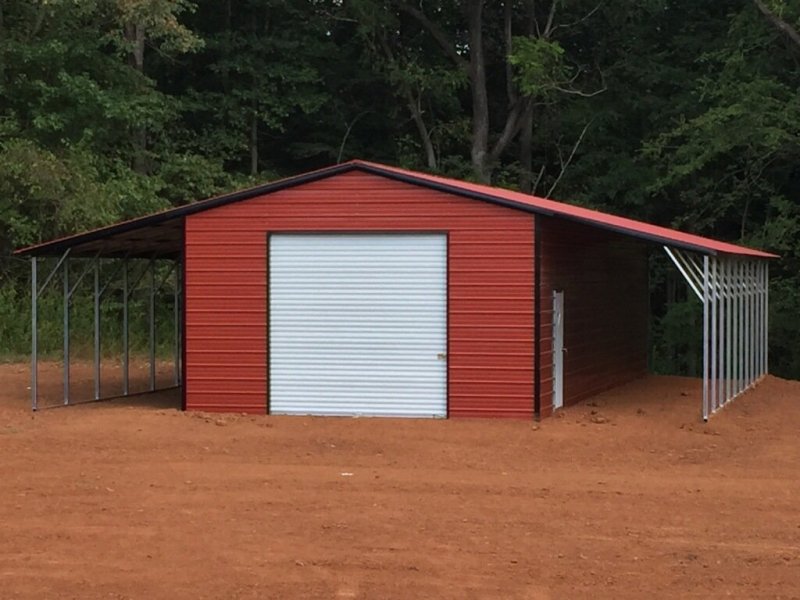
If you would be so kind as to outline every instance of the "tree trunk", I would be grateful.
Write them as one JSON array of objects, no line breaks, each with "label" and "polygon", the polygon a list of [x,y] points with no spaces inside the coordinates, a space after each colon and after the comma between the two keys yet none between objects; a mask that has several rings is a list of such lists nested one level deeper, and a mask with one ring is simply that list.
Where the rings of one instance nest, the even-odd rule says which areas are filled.
[{"label": "tree trunk", "polygon": [[[127,41],[132,44],[132,49],[129,58],[130,65],[137,71],[142,74],[144,73],[144,57],[146,34],[144,24],[127,24],[125,30]],[[133,145],[134,149],[133,164],[134,171],[141,174],[146,174],[148,166],[146,158],[147,142],[147,132],[144,126],[136,127],[133,133]]]},{"label": "tree trunk", "polygon": [[437,159],[434,147],[432,143],[430,133],[424,120],[420,106],[421,98],[415,98],[413,92],[407,91],[407,102],[409,110],[416,125],[426,156],[427,165],[430,170],[437,170]]},{"label": "tree trunk", "polygon": [[[0,40],[5,39],[4,13],[3,6],[3,0],[0,0]],[[4,60],[0,60],[0,87],[4,86],[5,82],[5,67]]]},{"label": "tree trunk", "polygon": [[467,18],[469,33],[469,45],[470,63],[469,72],[471,83],[473,123],[472,134],[471,160],[475,176],[481,183],[491,183],[492,166],[489,159],[489,113],[488,98],[482,30],[482,18],[483,0],[469,0],[467,7]]},{"label": "tree trunk", "polygon": [[533,106],[529,105],[522,116],[519,141],[519,156],[520,168],[519,183],[520,191],[528,194],[533,193],[532,151],[533,129]]},{"label": "tree trunk", "polygon": [[252,112],[249,143],[250,149],[250,175],[254,176],[258,174],[258,162],[259,158],[258,153],[258,120],[256,112]]},{"label": "tree trunk", "polygon": [[783,34],[798,48],[800,48],[800,33],[790,24],[782,19],[776,14],[761,0],[753,0],[757,8],[773,27]]},{"label": "tree trunk", "polygon": [[[522,193],[535,193],[533,186],[533,167],[532,160],[533,156],[532,145],[533,141],[534,111],[532,103],[526,109],[521,118],[519,141],[519,161],[520,165],[519,186]],[[528,36],[532,36],[536,34],[535,2],[530,0],[526,2],[527,16],[527,22],[526,27]],[[511,36],[511,29],[509,23],[507,35]],[[511,50],[509,41],[509,55]]]}]

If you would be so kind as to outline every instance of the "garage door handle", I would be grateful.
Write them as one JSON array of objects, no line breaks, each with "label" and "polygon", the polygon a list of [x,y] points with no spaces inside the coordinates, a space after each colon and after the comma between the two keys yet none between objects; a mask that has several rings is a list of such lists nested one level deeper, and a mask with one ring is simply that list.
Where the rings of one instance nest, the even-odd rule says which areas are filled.
[{"label": "garage door handle", "polygon": [[437,359],[440,360],[446,360],[447,356],[447,354],[443,352],[437,354]]}]

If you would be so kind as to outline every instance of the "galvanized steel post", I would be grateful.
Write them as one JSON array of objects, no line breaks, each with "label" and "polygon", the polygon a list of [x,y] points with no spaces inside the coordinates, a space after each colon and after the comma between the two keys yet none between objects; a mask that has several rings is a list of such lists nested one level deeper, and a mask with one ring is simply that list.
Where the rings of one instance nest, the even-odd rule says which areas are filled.
[{"label": "galvanized steel post", "polygon": [[727,379],[726,371],[727,367],[725,350],[726,332],[725,326],[727,289],[726,270],[726,260],[718,258],[718,278],[719,300],[719,330],[720,334],[719,339],[719,374],[718,405],[723,406],[727,400],[726,391]]},{"label": "galvanized steel post", "polygon": [[123,288],[122,292],[123,296],[122,329],[122,344],[123,348],[122,375],[123,395],[127,396],[129,392],[129,331],[128,298],[129,294],[128,289],[128,260],[126,257],[123,261],[122,277],[123,275]]},{"label": "galvanized steel post", "polygon": [[732,317],[734,286],[733,288],[732,265],[730,259],[725,259],[726,301],[726,346],[725,350],[726,358],[726,371],[725,376],[726,378],[725,391],[726,402],[732,398],[733,386],[732,375],[733,371],[732,364],[732,325],[733,321]]},{"label": "galvanized steel post", "polygon": [[740,317],[740,282],[739,263],[737,260],[733,265],[734,298],[733,307],[733,328],[732,332],[733,338],[733,352],[734,356],[733,363],[733,396],[738,395],[740,388],[739,384],[740,370],[740,337],[739,333]]},{"label": "galvanized steel post", "polygon": [[755,383],[758,377],[757,372],[757,341],[758,337],[757,328],[757,302],[758,290],[756,270],[758,264],[751,262],[750,274],[751,288],[751,348],[750,363],[751,383]]},{"label": "galvanized steel post", "polygon": [[740,393],[745,391],[747,384],[747,328],[748,324],[747,319],[747,293],[746,270],[746,261],[742,260],[740,263],[740,271],[739,275],[740,283],[740,292],[741,296],[740,307],[741,322],[740,327],[741,348],[740,361],[741,359],[740,382]]},{"label": "galvanized steel post", "polygon": [[765,289],[764,294],[765,307],[764,312],[765,319],[764,328],[764,374],[769,373],[769,344],[768,346],[769,338],[769,264],[765,262],[764,269],[765,272],[764,277],[764,285]]},{"label": "galvanized steel post", "polygon": [[758,332],[759,338],[759,347],[758,366],[759,378],[765,374],[764,369],[764,295],[765,291],[764,278],[764,266],[763,262],[758,262],[759,294],[759,303],[758,307],[759,315],[759,328]]},{"label": "galvanized steel post", "polygon": [[63,404],[69,405],[70,385],[70,301],[69,278],[69,259],[64,260],[63,271]]},{"label": "galvanized steel post", "polygon": [[711,405],[710,409],[713,413],[717,408],[717,382],[717,336],[718,314],[718,306],[716,290],[717,264],[716,259],[709,259],[710,273],[710,308],[711,330],[711,351],[710,364],[711,370],[710,379],[711,383],[710,388],[710,401]]},{"label": "galvanized steel post", "polygon": [[[180,312],[179,308],[180,270],[180,265],[176,263],[174,276],[175,282],[174,286],[173,301],[174,337],[174,386],[179,385],[180,379],[180,343],[179,339],[180,323],[179,319]],[[177,259],[177,263],[181,259]]]},{"label": "galvanized steel post", "polygon": [[100,259],[98,258],[94,264],[94,357],[94,400],[100,399],[100,301],[99,278]]},{"label": "galvanized steel post", "polygon": [[709,271],[709,257],[704,255],[703,260],[703,358],[703,404],[702,411],[703,419],[707,422],[709,414],[709,329],[709,295],[710,290]]},{"label": "galvanized steel post", "polygon": [[37,258],[33,255],[31,258],[31,388],[32,410],[37,410],[38,406],[38,316],[37,312],[38,305]]},{"label": "galvanized steel post", "polygon": [[752,343],[753,339],[752,334],[752,288],[753,290],[752,282],[750,277],[751,273],[751,261],[746,261],[745,266],[746,298],[746,314],[745,318],[746,322],[745,335],[745,362],[746,366],[745,371],[745,388],[749,388],[752,382]]},{"label": "galvanized steel post", "polygon": [[155,288],[156,284],[155,259],[150,259],[150,273],[151,277],[149,293],[149,337],[150,385],[150,391],[154,391],[156,379],[155,362]]}]

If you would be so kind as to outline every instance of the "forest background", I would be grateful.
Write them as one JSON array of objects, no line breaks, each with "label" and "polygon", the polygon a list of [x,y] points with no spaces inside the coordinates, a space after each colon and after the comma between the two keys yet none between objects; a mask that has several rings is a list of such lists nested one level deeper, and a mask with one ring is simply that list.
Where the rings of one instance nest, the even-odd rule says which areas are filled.
[{"label": "forest background", "polygon": [[[0,356],[11,359],[29,350],[29,266],[10,255],[14,248],[356,157],[503,186],[772,251],[783,257],[771,265],[770,360],[772,373],[800,379],[800,0],[516,0],[500,1],[286,0],[0,0]],[[662,256],[654,251],[651,270],[652,305],[651,364],[656,372],[698,373],[701,308]],[[60,311],[57,295],[43,299],[43,351],[58,351]],[[77,291],[73,336],[91,340],[90,291]],[[171,307],[165,295],[162,349],[169,347]],[[132,323],[134,347],[143,347],[145,327]],[[120,308],[112,299],[102,309],[112,317]],[[109,322],[106,339],[119,339]]]}]

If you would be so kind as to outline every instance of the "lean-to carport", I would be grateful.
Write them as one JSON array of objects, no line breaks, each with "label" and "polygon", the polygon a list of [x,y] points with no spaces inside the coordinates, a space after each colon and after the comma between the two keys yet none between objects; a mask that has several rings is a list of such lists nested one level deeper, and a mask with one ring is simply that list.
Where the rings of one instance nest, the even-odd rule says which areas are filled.
[{"label": "lean-to carport", "polygon": [[725,255],[701,256],[665,246],[665,250],[686,281],[692,291],[703,304],[703,415],[704,419],[753,385],[768,372],[768,293],[769,267],[766,261]]},{"label": "lean-to carport", "polygon": [[[86,280],[92,281],[93,338],[93,399],[98,400],[130,395],[129,381],[130,349],[129,337],[131,296],[138,290],[147,290],[147,326],[149,379],[147,391],[158,391],[156,383],[156,299],[166,291],[173,297],[173,385],[160,390],[180,386],[182,379],[181,303],[182,299],[182,220],[178,218],[149,224],[145,218],[47,243],[21,252],[30,255],[31,269],[31,403],[33,411],[39,409],[38,369],[39,299],[46,290],[60,281],[63,318],[63,405],[70,405],[70,363],[71,329],[70,322],[72,301],[78,287]],[[122,386],[115,392],[101,395],[101,304],[115,283],[121,300]],[[40,275],[40,266],[45,267]]]},{"label": "lean-to carport", "polygon": [[[261,241],[251,244],[256,250],[250,263],[262,276],[266,271],[267,248],[260,246],[273,230],[296,232],[299,222],[305,232],[336,231],[329,223],[343,223],[339,229],[364,233],[370,227],[357,224],[363,213],[357,194],[385,194],[387,179],[400,186],[408,197],[418,198],[431,191],[448,195],[448,203],[458,196],[465,202],[482,202],[534,215],[526,232],[534,251],[522,257],[531,265],[524,270],[533,284],[523,300],[531,301],[534,330],[530,345],[537,371],[532,377],[538,386],[543,352],[537,327],[542,318],[538,263],[541,258],[538,228],[544,219],[567,221],[627,236],[664,248],[704,307],[703,344],[704,367],[702,415],[704,419],[749,387],[767,372],[767,318],[768,260],[776,256],[769,253],[521,193],[360,161],[354,161],[85,233],[19,250],[17,254],[32,257],[32,405],[37,409],[37,299],[43,290],[62,272],[64,307],[65,404],[69,402],[69,302],[78,282],[93,272],[95,398],[100,400],[100,304],[110,282],[100,280],[100,261],[119,261],[123,292],[123,369],[128,362],[127,311],[129,293],[143,281],[148,282],[150,389],[155,390],[155,329],[156,295],[166,281],[174,281],[175,329],[175,385],[186,383],[184,353],[186,347],[185,312],[191,316],[204,311],[191,308],[196,297],[184,293],[187,270],[197,267],[184,245],[194,219],[214,218],[214,214],[191,216],[230,204],[256,198],[332,178],[325,196],[332,191],[345,199],[342,204],[312,204],[287,225],[259,225],[277,206],[247,216],[247,225]],[[375,190],[362,187],[348,188],[345,179],[354,175],[384,178]],[[204,244],[213,248],[203,259],[225,257],[224,235]],[[321,225],[313,220],[314,212],[344,206],[349,201],[351,213],[329,214]],[[213,317],[221,321],[230,315],[226,295],[216,297]],[[38,257],[49,257],[57,263],[39,286]],[[386,231],[403,230],[395,224],[407,217],[396,213],[391,220],[380,221]],[[261,323],[269,306],[259,304],[248,307],[249,313],[259,317],[253,323]],[[74,283],[70,283],[70,263],[79,260],[86,264]],[[173,270],[162,269],[163,282],[156,277],[155,263],[169,260]],[[227,285],[228,267],[217,269],[218,285]],[[224,220],[206,231],[228,234]],[[436,229],[450,231],[450,222],[437,221]],[[247,393],[265,397],[264,410],[268,410],[265,391],[259,389]],[[266,381],[266,364],[255,367],[265,375],[258,374],[259,381]],[[532,405],[539,408],[539,392],[534,388]],[[605,348],[599,343],[596,349],[598,360]],[[247,407],[260,410],[260,404],[252,403]],[[129,392],[127,384],[123,383],[122,395]],[[215,348],[205,348],[206,354],[214,354]],[[429,221],[418,226],[430,230]],[[386,207],[394,201],[386,195]],[[475,312],[472,305],[461,310]]]}]

